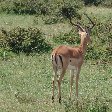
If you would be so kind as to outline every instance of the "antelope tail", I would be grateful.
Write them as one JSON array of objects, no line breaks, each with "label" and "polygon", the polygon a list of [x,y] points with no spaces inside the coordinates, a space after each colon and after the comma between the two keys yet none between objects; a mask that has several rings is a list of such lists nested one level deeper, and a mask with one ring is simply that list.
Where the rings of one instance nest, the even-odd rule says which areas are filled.
[{"label": "antelope tail", "polygon": [[53,56],[52,54],[52,63],[56,66],[60,68],[64,67],[63,66],[63,61],[62,56],[58,54],[54,54]]}]

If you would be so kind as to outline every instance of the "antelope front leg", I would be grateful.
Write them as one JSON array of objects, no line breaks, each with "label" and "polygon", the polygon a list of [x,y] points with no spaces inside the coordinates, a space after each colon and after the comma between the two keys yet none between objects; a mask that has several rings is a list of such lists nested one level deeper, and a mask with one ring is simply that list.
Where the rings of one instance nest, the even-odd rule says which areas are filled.
[{"label": "antelope front leg", "polygon": [[74,76],[74,70],[69,71],[71,72],[71,76],[70,85],[70,99],[71,101],[72,93],[73,84]]},{"label": "antelope front leg", "polygon": [[78,100],[78,84],[80,71],[80,68],[77,69],[76,80],[76,96]]}]

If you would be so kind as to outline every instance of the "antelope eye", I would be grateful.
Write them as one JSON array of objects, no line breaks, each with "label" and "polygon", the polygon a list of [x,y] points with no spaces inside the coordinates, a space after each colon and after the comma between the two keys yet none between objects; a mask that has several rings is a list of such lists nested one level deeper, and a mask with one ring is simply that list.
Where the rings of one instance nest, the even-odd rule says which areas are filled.
[{"label": "antelope eye", "polygon": [[87,37],[89,37],[89,34],[87,32]]}]

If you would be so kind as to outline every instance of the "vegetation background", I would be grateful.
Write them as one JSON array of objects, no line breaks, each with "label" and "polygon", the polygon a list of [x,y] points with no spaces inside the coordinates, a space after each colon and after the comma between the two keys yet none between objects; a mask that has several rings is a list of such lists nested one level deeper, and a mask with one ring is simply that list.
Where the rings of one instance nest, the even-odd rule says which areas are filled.
[{"label": "vegetation background", "polygon": [[[0,86],[0,112],[51,112],[112,112],[112,73],[112,0],[48,0],[15,0],[0,0]],[[96,26],[94,28],[91,33],[92,44],[88,46],[84,64],[81,71],[79,85],[79,106],[76,105],[75,92],[75,83],[74,86],[74,92],[73,99],[70,101],[68,97],[69,91],[69,73],[67,72],[62,85],[62,103],[61,106],[55,98],[55,103],[51,103],[51,94],[52,84],[51,86],[52,70],[50,56],[50,54],[53,48],[62,44],[72,46],[78,45],[80,43],[80,39],[76,29],[70,25],[68,18],[70,17],[73,19],[74,23],[79,22],[84,26],[90,24],[87,18],[82,14],[87,13],[91,19],[95,22]],[[57,87],[55,92],[57,93]]]}]

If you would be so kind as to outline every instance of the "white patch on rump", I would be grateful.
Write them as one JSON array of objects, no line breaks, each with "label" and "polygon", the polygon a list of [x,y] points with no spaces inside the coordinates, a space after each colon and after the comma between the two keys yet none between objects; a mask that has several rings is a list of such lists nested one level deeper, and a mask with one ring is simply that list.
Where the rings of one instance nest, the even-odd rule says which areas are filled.
[{"label": "white patch on rump", "polygon": [[52,54],[52,58],[51,56],[53,64],[59,69],[63,68],[62,67],[62,64],[60,59],[58,55],[57,56],[53,56]]}]

